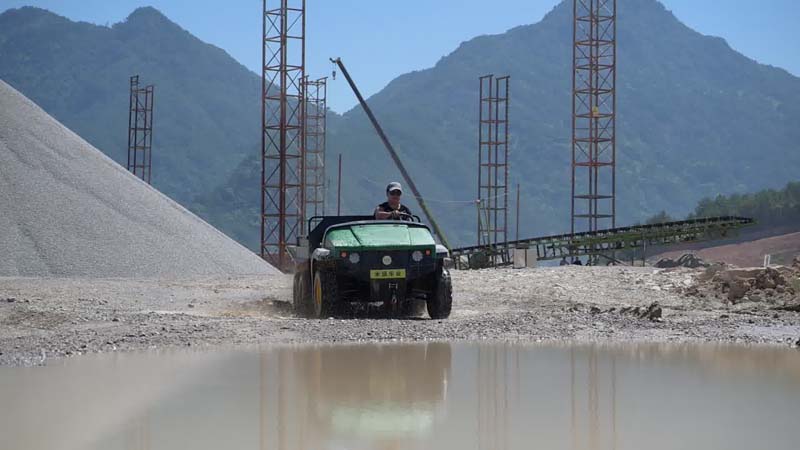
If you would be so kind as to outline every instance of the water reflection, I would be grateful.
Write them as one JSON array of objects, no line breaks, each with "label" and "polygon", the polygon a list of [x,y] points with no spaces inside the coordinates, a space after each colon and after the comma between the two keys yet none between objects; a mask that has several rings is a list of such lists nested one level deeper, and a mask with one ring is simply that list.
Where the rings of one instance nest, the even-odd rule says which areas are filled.
[{"label": "water reflection", "polygon": [[424,345],[399,345],[288,348],[262,353],[260,357],[260,449],[308,449],[325,448],[327,443],[349,441],[370,442],[370,448],[396,448],[397,442],[425,439],[435,432],[436,427],[446,416],[446,404],[451,365],[451,347],[445,343],[432,343]]},{"label": "water reflection", "polygon": [[522,449],[658,449],[691,448],[716,449],[795,448],[800,435],[794,419],[800,411],[800,351],[718,346],[556,346],[432,343],[413,345],[283,347],[254,352],[179,352],[76,359],[44,368],[0,369],[0,449],[230,449]]},{"label": "water reflection", "polygon": [[[586,424],[585,436],[578,424],[581,420],[582,410],[580,400],[580,386],[575,384],[580,382],[576,379],[577,367],[582,361],[576,361],[576,348],[570,348],[570,430],[571,449],[588,448],[592,449],[605,448],[617,449],[616,420],[616,366],[615,355],[610,355],[609,398],[608,413],[609,421],[608,439],[606,439],[601,429],[600,391],[602,387],[598,370],[598,356],[596,347],[592,347],[578,356],[585,361],[586,369],[586,378],[585,382],[586,390],[585,406]],[[608,445],[603,445],[604,440],[608,440]]]}]

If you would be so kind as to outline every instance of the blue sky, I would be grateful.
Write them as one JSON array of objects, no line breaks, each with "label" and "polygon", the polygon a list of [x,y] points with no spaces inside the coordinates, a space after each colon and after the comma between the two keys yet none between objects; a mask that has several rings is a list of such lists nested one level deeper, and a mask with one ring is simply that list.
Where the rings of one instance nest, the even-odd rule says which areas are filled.
[{"label": "blue sky", "polygon": [[[312,77],[330,75],[331,67],[327,57],[341,56],[364,94],[368,96],[378,91],[395,77],[408,71],[430,67],[464,41],[477,35],[500,33],[514,26],[538,22],[559,0],[405,0],[401,1],[369,0],[307,0],[307,69]],[[250,69],[257,73],[261,55],[259,40],[261,31],[260,0],[232,0],[228,1],[186,0],[0,0],[0,10],[27,5],[42,7],[72,19],[101,24],[111,24],[122,21],[136,6],[153,6],[199,38],[222,48]],[[733,48],[760,62],[784,68],[800,76],[800,42],[796,30],[800,20],[800,0],[663,0],[664,4],[683,22],[702,33],[724,37]],[[340,113],[357,103],[342,79],[329,89],[329,106]]]}]

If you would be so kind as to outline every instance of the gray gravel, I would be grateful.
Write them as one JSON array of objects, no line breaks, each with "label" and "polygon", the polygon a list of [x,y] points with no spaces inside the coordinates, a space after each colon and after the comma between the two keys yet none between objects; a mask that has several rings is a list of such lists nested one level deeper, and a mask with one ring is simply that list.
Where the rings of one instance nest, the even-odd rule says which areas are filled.
[{"label": "gray gravel", "polygon": [[0,276],[137,277],[161,276],[176,277],[215,275],[267,274],[277,271],[254,254],[134,176],[51,117],[36,105],[4,82],[0,80],[0,250]]},{"label": "gray gravel", "polygon": [[70,357],[86,353],[123,351],[170,347],[197,347],[253,344],[452,340],[486,340],[605,342],[724,342],[792,346],[800,337],[800,313],[775,309],[773,304],[748,302],[734,305],[713,297],[699,298],[688,294],[701,271],[689,269],[657,270],[646,268],[564,266],[555,268],[490,270],[454,272],[454,310],[448,320],[358,318],[310,320],[295,317],[291,311],[291,277],[285,275],[156,279],[0,278],[0,365],[25,365],[46,363],[54,358]]}]

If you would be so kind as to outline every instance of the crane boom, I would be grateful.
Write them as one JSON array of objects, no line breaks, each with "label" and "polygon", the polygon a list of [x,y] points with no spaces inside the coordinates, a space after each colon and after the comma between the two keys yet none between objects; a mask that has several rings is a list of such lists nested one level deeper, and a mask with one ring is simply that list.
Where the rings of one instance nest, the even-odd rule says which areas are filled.
[{"label": "crane boom", "polygon": [[391,157],[401,174],[406,184],[408,185],[421,208],[426,218],[444,246],[449,249],[450,247],[444,234],[438,225],[424,200],[386,135],[349,74],[340,58],[329,59],[338,66],[357,98]]}]

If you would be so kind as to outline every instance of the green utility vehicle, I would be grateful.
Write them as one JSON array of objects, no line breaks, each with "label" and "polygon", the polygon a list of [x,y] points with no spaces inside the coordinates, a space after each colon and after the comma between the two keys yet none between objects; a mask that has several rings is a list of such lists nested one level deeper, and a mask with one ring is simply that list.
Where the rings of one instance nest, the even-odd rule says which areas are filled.
[{"label": "green utility vehicle", "polygon": [[449,269],[452,264],[448,251],[444,246],[436,244],[429,228],[415,216],[409,216],[409,221],[392,221],[374,220],[372,216],[326,216],[311,218],[308,223],[309,235],[301,239],[294,253],[296,263],[293,290],[293,304],[296,312],[302,315],[320,318],[345,312],[347,306],[354,304],[379,304],[389,316],[411,315],[417,302],[425,302],[429,316],[435,319],[447,318],[451,312],[452,290]]}]

